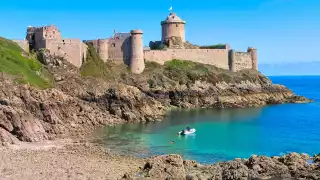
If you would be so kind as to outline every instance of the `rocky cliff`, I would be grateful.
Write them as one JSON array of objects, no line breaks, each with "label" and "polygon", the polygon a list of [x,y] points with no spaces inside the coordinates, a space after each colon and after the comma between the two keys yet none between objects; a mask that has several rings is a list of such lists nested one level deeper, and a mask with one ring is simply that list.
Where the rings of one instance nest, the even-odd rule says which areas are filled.
[{"label": "rocky cliff", "polygon": [[281,85],[275,85],[266,77],[255,71],[249,70],[235,73],[212,66],[185,61],[174,60],[162,66],[154,63],[147,63],[147,67],[144,73],[139,75],[131,74],[124,65],[103,64],[99,59],[91,58],[95,56],[93,52],[81,70],[74,67],[64,60],[44,54],[40,54],[39,58],[52,79],[52,88],[40,89],[33,85],[18,83],[13,76],[3,72],[0,77],[0,144],[17,143],[21,141],[28,141],[33,142],[75,135],[79,136],[91,131],[98,126],[129,122],[144,122],[160,120],[164,117],[167,110],[172,107],[192,108],[199,107],[207,108],[248,107],[254,107],[268,104],[291,103],[310,102],[306,98],[294,95],[292,91]]}]

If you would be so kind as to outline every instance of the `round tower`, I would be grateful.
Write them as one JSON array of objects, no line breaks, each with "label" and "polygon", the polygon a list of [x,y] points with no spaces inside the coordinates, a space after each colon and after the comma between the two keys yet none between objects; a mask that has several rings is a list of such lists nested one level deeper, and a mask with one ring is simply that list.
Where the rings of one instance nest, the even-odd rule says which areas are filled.
[{"label": "round tower", "polygon": [[104,61],[105,63],[108,59],[108,39],[98,39],[98,48],[97,48],[100,59]]},{"label": "round tower", "polygon": [[131,33],[131,51],[130,64],[131,72],[137,74],[139,74],[143,72],[145,67],[144,59],[143,46],[143,36],[142,38],[143,33],[142,31],[137,29],[138,30],[133,30],[129,33]]},{"label": "round tower", "polygon": [[234,49],[230,49],[229,52],[229,70],[233,72],[236,72],[236,67],[235,60],[236,62],[235,51]]},{"label": "round tower", "polygon": [[252,64],[252,69],[254,69],[258,71],[258,60],[257,49],[255,48],[249,47],[247,51],[247,52],[251,54]]},{"label": "round tower", "polygon": [[176,13],[171,12],[167,18],[163,21],[161,21],[162,31],[162,42],[164,42],[168,39],[172,37],[180,37],[183,43],[184,41],[185,43],[185,24],[186,22],[184,21],[176,15]]}]

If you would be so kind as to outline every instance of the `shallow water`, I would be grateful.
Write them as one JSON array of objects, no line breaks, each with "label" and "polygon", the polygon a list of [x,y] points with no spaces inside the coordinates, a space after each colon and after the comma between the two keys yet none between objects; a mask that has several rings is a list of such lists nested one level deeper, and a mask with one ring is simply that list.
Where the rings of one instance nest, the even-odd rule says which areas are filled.
[{"label": "shallow water", "polygon": [[[160,122],[144,124],[127,124],[103,128],[96,132],[99,136],[103,136],[103,142],[107,148],[111,148],[121,153],[130,154],[140,157],[146,157],[152,155],[176,153],[181,155],[188,159],[192,159],[204,163],[210,163],[237,158],[248,158],[252,154],[273,156],[291,152],[303,152],[311,154],[320,152],[320,84],[320,76],[307,76],[303,77],[270,77],[274,83],[285,85],[296,93],[314,99],[315,103],[303,104],[293,104],[275,105],[258,108],[234,109],[225,109],[221,110],[209,109],[177,110],[169,112],[167,117],[164,121]],[[187,126],[190,126],[197,129],[196,134],[184,136],[178,136],[176,133]],[[175,140],[175,144],[170,142]]]}]

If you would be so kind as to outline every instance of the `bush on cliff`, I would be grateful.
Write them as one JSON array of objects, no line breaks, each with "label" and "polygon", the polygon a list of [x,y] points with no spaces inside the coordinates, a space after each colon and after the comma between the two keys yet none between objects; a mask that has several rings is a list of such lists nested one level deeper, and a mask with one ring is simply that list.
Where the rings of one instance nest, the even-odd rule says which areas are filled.
[{"label": "bush on cliff", "polygon": [[12,75],[16,75],[18,82],[23,83],[29,84],[41,88],[47,88],[52,86],[51,79],[49,74],[42,66],[40,62],[35,59],[31,57],[20,48],[17,44],[10,40],[0,37],[0,72],[5,72]]},{"label": "bush on cliff", "polygon": [[208,74],[209,70],[206,66],[206,65],[184,60],[173,60],[165,63],[164,70],[164,74],[170,78],[171,79],[177,81],[181,84],[185,84],[191,81],[194,81],[200,79],[207,74]]}]

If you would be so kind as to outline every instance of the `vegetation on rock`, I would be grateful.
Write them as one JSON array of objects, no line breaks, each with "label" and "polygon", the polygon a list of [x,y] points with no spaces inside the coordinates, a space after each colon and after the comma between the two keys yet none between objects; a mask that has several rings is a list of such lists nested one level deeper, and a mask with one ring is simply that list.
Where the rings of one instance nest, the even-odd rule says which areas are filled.
[{"label": "vegetation on rock", "polygon": [[41,88],[47,88],[52,86],[51,81],[50,75],[43,67],[41,63],[22,50],[17,44],[9,40],[0,37],[0,72],[5,72],[13,75],[17,75],[17,81],[21,83],[25,83]]},{"label": "vegetation on rock", "polygon": [[200,46],[200,49],[224,49],[226,45],[224,44],[218,44],[214,45],[210,45],[204,46]]}]

